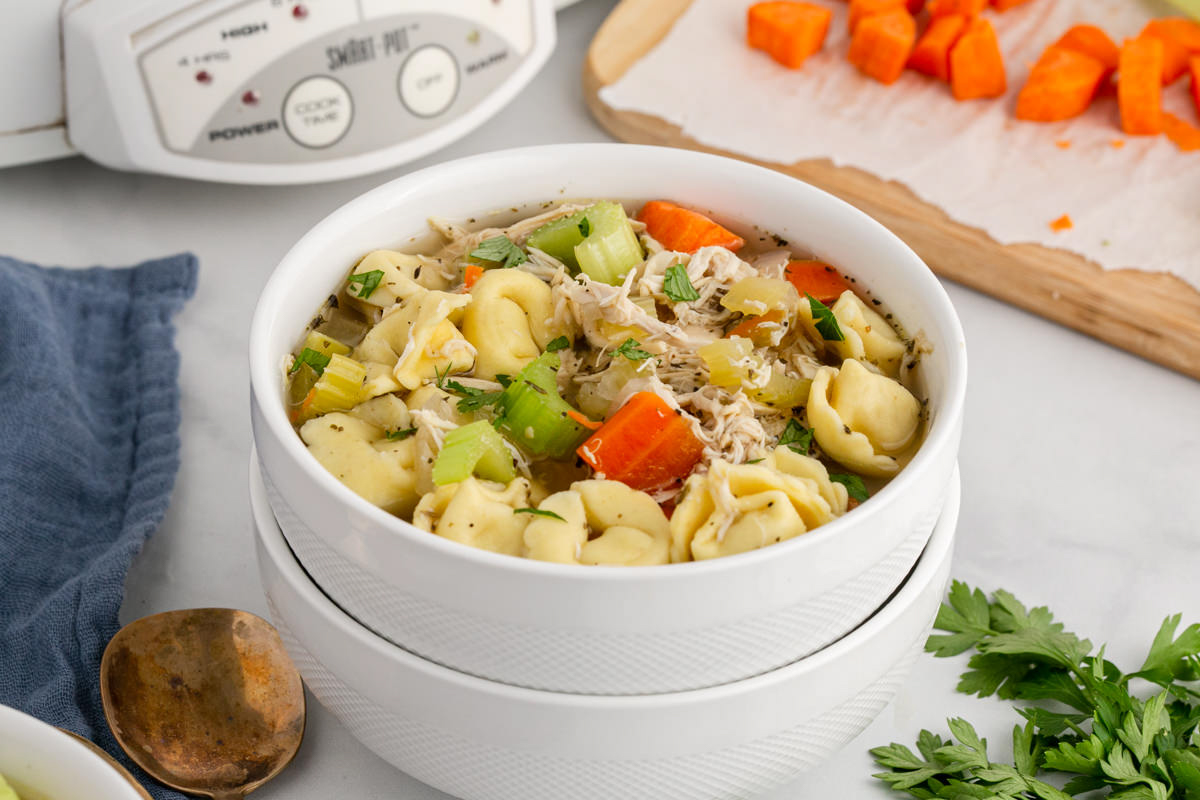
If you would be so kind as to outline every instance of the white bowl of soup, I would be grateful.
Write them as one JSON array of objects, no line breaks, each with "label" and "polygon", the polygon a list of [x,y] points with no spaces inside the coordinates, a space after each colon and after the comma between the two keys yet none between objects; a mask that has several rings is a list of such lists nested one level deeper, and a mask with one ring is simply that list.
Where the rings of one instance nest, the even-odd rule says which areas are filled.
[{"label": "white bowl of soup", "polygon": [[[0,706],[0,778],[20,800],[70,800],[75,797],[91,800],[143,800],[148,797],[88,746],[59,729],[7,706]],[[0,798],[6,795],[0,788]]]},{"label": "white bowl of soup", "polygon": [[272,508],[300,562],[332,600],[379,635],[421,657],[485,679],[543,690],[590,694],[646,694],[696,689],[744,679],[796,661],[847,634],[881,606],[916,563],[945,501],[961,433],[967,362],[961,327],[944,289],[916,255],[876,221],[822,191],[772,171],[720,157],[671,149],[608,144],[537,147],[454,161],[404,176],[350,202],[314,227],[283,259],[262,293],[252,327],[250,360],[254,438]]},{"label": "white bowl of soup", "polygon": [[[953,476],[947,503],[923,554],[896,594],[857,630],[817,654],[763,675],[710,689],[643,696],[591,696],[539,691],[483,680],[428,662],[375,635],[332,603],[299,565],[272,516],[256,466],[250,466],[259,568],[274,623],[310,690],[352,734],[392,765],[451,795],[468,800],[570,800],[736,798],[759,796],[819,765],[857,736],[890,702],[920,656],[948,581],[959,498],[957,476]],[[808,797],[799,783],[796,796]]]}]

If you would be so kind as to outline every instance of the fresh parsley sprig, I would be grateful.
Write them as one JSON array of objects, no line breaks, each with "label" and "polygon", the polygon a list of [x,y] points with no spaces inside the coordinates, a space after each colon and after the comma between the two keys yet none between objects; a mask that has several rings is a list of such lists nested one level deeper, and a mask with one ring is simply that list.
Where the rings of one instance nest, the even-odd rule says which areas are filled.
[{"label": "fresh parsley sprig", "polygon": [[613,351],[614,355],[618,355],[632,361],[640,361],[651,357],[652,354],[640,347],[640,342],[630,336],[617,347]]},{"label": "fresh parsley sprig", "polygon": [[[895,789],[920,798],[981,798],[1062,800],[1081,793],[1103,791],[1114,800],[1195,800],[1200,797],[1200,690],[1190,684],[1200,678],[1200,623],[1178,632],[1180,615],[1164,619],[1139,670],[1126,674],[1087,641],[1064,629],[1044,606],[1028,609],[1010,593],[999,589],[989,600],[982,591],[955,581],[934,623],[942,633],[930,636],[925,649],[943,658],[973,650],[957,689],[965,693],[1028,702],[1056,701],[1071,711],[1029,705],[1016,709],[1026,722],[1014,729],[1014,764],[995,764],[986,757],[986,743],[962,720],[948,721],[956,744],[923,730],[917,741],[920,757],[898,743],[871,750],[876,762],[888,771],[875,775]],[[1162,690],[1143,700],[1131,688],[1134,679],[1157,685]],[[1039,775],[1068,777],[1061,791],[1040,780]]]},{"label": "fresh parsley sprig", "polygon": [[685,267],[682,263],[666,268],[663,290],[667,297],[674,302],[688,302],[698,300],[700,295],[691,282]]},{"label": "fresh parsley sprig", "polygon": [[455,380],[448,379],[449,365],[445,371],[436,373],[435,384],[438,388],[457,395],[461,398],[456,405],[457,409],[460,413],[470,413],[494,405],[500,401],[502,392],[496,391],[488,391],[475,387],[467,386]]},{"label": "fresh parsley sprig", "polygon": [[504,268],[509,268],[517,266],[528,261],[528,255],[522,250],[505,235],[499,235],[482,241],[478,247],[469,254],[470,259],[500,264]]},{"label": "fresh parsley sprig", "polygon": [[567,348],[571,346],[571,343],[567,336],[561,335],[548,342],[545,348],[545,352],[556,352]]},{"label": "fresh parsley sprig", "polygon": [[849,498],[861,503],[865,501],[869,498],[869,493],[862,478],[857,475],[845,473],[830,473],[829,477],[832,482],[841,484],[846,487]]},{"label": "fresh parsley sprig", "polygon": [[778,441],[778,446],[786,446],[795,452],[807,456],[811,451],[813,436],[813,431],[803,426],[796,419],[789,419]]},{"label": "fresh parsley sprig", "polygon": [[836,317],[831,309],[807,292],[805,296],[808,300],[815,327],[824,340],[841,342],[846,340]]},{"label": "fresh parsley sprig", "polygon": [[352,274],[347,279],[347,292],[360,299],[366,299],[371,296],[381,283],[385,273],[381,270],[372,270],[367,272]]},{"label": "fresh parsley sprig", "polygon": [[324,370],[331,361],[331,356],[317,351],[310,348],[303,348],[299,354],[295,357],[289,370],[288,374],[292,374],[300,370],[302,365],[306,364],[312,368],[318,376],[322,375]]}]

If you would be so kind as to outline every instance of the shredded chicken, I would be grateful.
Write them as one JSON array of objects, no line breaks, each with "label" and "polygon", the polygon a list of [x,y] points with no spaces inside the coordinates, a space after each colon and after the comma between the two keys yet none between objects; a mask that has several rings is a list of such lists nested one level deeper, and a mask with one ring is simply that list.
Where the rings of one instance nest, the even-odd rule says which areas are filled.
[{"label": "shredded chicken", "polygon": [[502,235],[519,244],[532,232],[546,223],[562,217],[571,215],[587,206],[579,204],[564,203],[548,211],[521,220],[507,227],[500,228],[492,227],[471,231],[444,219],[430,218],[429,225],[447,241],[436,257],[450,263],[456,263],[480,245],[484,240]]},{"label": "shredded chicken", "polygon": [[766,455],[770,438],[756,414],[755,404],[740,390],[733,392],[710,384],[678,398],[679,405],[702,420],[698,436],[705,445],[703,461],[711,464],[722,457],[735,464]]}]

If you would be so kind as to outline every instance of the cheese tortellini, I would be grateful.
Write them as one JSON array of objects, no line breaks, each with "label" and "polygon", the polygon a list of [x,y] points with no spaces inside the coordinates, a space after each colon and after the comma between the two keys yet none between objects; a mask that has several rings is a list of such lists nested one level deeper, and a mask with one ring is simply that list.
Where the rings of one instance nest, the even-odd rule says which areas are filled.
[{"label": "cheese tortellini", "polygon": [[446,289],[449,283],[442,274],[439,263],[425,256],[408,254],[387,250],[374,250],[362,258],[351,273],[349,286],[360,286],[352,282],[360,276],[366,276],[377,271],[383,273],[376,286],[368,294],[357,288],[348,289],[348,293],[356,302],[383,310],[397,302],[429,289]]},{"label": "cheese tortellini", "polygon": [[479,378],[492,379],[498,374],[514,375],[542,352],[551,340],[567,332],[555,323],[551,289],[545,282],[527,272],[514,269],[494,269],[484,273],[471,290],[472,303],[464,310],[461,332],[477,351],[474,374]]},{"label": "cheese tortellini", "polygon": [[807,412],[816,442],[835,461],[863,475],[875,477],[890,477],[901,469],[900,459],[915,441],[920,427],[921,406],[912,393],[896,380],[870,371],[855,359],[847,359],[840,368],[822,367],[814,378],[810,391]]},{"label": "cheese tortellini", "polygon": [[762,463],[733,465],[723,460],[714,461],[707,474],[690,476],[685,486],[683,497],[670,520],[672,561],[702,560],[745,552],[796,537],[845,513],[848,505],[847,488],[831,481],[825,467],[818,460],[779,446]]},{"label": "cheese tortellini", "polygon": [[419,290],[389,309],[383,317],[366,335],[355,351],[355,357],[362,361],[391,365],[395,382],[405,389],[415,389],[440,374],[467,372],[475,363],[475,349],[458,330],[457,323],[461,321],[463,311],[471,302],[471,296],[434,290]]},{"label": "cheese tortellini", "polygon": [[524,536],[527,557],[538,560],[574,564],[636,566],[669,563],[670,535],[669,521],[661,508],[647,495],[614,480],[587,480],[574,483],[569,490],[556,493],[542,501],[537,509],[557,516],[535,516],[525,529]]},{"label": "cheese tortellini", "polygon": [[842,359],[854,359],[871,363],[891,377],[897,376],[906,351],[906,346],[885,318],[869,307],[854,293],[847,289],[831,307],[845,340],[828,343]]},{"label": "cheese tortellini", "polygon": [[530,515],[514,513],[518,509],[527,507],[529,502],[529,481],[519,477],[506,486],[469,477],[462,482],[440,486],[420,500],[413,515],[413,524],[417,527],[454,541],[494,552],[521,556],[524,545],[523,534]]}]

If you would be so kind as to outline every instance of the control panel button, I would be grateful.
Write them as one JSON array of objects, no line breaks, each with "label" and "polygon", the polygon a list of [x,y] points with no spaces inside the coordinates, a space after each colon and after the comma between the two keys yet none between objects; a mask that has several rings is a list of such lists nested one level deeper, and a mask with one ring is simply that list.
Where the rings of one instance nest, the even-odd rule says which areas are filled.
[{"label": "control panel button", "polygon": [[400,70],[398,81],[398,91],[404,106],[413,114],[419,117],[433,117],[445,111],[453,102],[458,92],[460,79],[458,65],[453,55],[441,45],[425,45],[414,51],[406,60]]},{"label": "control panel button", "polygon": [[283,103],[283,118],[285,129],[292,139],[303,146],[316,149],[332,146],[343,137],[350,127],[353,116],[353,102],[348,90],[338,81],[325,76],[314,76],[297,83],[288,93]]}]

